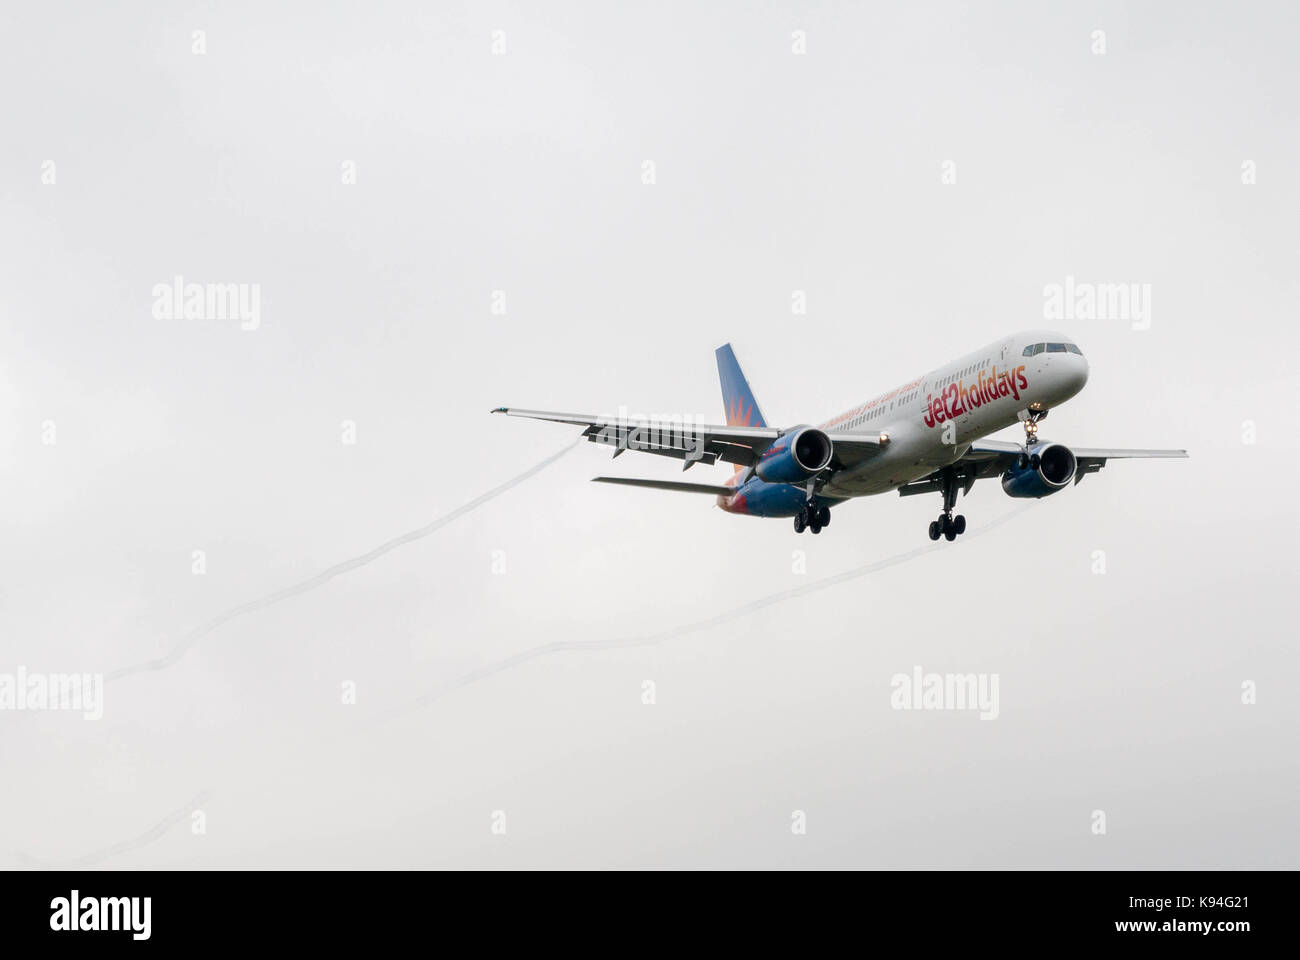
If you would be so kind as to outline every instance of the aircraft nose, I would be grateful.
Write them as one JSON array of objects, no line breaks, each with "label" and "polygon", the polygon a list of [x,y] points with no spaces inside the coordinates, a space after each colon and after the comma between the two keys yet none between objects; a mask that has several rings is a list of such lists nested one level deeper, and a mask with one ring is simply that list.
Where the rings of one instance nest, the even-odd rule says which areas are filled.
[{"label": "aircraft nose", "polygon": [[1071,397],[1081,391],[1086,384],[1089,376],[1089,365],[1086,359],[1081,356],[1071,356],[1062,371],[1063,386]]}]

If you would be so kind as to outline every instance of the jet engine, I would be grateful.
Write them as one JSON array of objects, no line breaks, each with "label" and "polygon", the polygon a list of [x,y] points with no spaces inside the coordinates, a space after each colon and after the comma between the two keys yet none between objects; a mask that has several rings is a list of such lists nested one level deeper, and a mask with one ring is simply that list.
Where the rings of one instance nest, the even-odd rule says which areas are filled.
[{"label": "jet engine", "polygon": [[764,452],[755,468],[756,475],[764,481],[775,483],[802,483],[821,471],[829,464],[833,454],[833,444],[827,434],[819,429],[805,426],[792,429],[780,437]]},{"label": "jet engine", "polygon": [[1012,498],[1041,498],[1060,491],[1070,484],[1076,473],[1076,457],[1068,447],[1054,443],[1043,443],[1031,447],[1027,455],[1022,455],[1021,459],[1002,475],[1001,481],[1004,492]]}]

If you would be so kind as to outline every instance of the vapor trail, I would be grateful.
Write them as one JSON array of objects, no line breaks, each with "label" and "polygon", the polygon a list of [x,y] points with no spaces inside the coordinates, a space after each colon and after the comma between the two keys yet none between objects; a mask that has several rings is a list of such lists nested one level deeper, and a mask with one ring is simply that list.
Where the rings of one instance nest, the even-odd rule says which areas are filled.
[{"label": "vapor trail", "polygon": [[[818,592],[881,570],[901,564],[938,549],[953,549],[953,543],[931,543],[896,555],[869,563],[795,587],[759,598],[709,617],[673,627],[648,635],[592,641],[557,641],[541,645],[471,671],[440,689],[421,696],[403,708],[393,711],[394,715],[423,707],[457,690],[525,663],[548,655],[569,651],[651,646],[664,641],[710,629],[772,605]],[[1034,503],[1024,503],[984,526],[970,529],[960,542],[964,542],[1014,519],[1032,507]]]},{"label": "vapor trail", "polygon": [[[561,652],[649,646],[712,628],[781,602],[814,593],[901,564],[938,549],[952,549],[952,544],[931,543],[890,557],[875,561],[792,588],[765,596],[714,615],[647,635],[592,641],[563,641],[544,644],[474,670],[443,687],[382,715],[379,722],[425,707],[455,691],[535,659]],[[138,849],[156,840],[210,795],[206,791],[138,837],[62,864],[46,864],[20,853],[17,857],[24,865],[42,867],[76,866],[98,862],[116,854]],[[558,459],[570,450],[570,445],[521,475],[421,530],[428,532],[521,481]],[[1025,503],[981,527],[968,529],[961,542],[974,538],[1019,516],[1032,507],[1034,503]],[[355,730],[345,736],[355,736]],[[391,547],[386,543],[380,550]],[[406,540],[399,538],[391,544]],[[342,572],[339,567],[330,570]]]},{"label": "vapor trail", "polygon": [[33,868],[54,869],[65,869],[85,867],[119,854],[141,848],[155,841],[212,797],[210,791],[202,791],[185,804],[173,811],[145,832],[135,837],[67,861],[43,861],[20,852],[16,855],[22,865]]},{"label": "vapor trail", "polygon": [[163,656],[107,673],[104,681],[109,682],[138,673],[165,669],[177,663],[195,643],[232,620],[263,609],[321,586],[335,577],[371,563],[388,553],[404,545],[428,536],[448,523],[472,511],[533,476],[558,460],[576,447],[575,441],[521,473],[447,514],[423,526],[393,538],[364,554],[331,567],[308,579],[260,598],[226,610],[184,636]]}]

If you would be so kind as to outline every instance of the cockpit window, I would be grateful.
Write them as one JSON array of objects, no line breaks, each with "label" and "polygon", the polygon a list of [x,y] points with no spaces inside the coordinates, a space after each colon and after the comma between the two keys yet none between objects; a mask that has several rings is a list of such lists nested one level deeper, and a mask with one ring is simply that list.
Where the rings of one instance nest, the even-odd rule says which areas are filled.
[{"label": "cockpit window", "polygon": [[1026,346],[1021,354],[1026,357],[1033,356],[1046,352],[1051,353],[1071,353],[1082,356],[1082,352],[1074,343],[1038,343]]}]

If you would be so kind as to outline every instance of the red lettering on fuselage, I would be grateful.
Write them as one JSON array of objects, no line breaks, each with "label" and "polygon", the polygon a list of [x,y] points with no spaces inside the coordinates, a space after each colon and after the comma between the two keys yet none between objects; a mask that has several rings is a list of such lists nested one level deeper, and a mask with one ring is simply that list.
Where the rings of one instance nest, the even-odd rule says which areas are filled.
[{"label": "red lettering on fuselage", "polygon": [[936,395],[927,395],[926,408],[923,421],[927,427],[933,427],[950,419],[954,419],[997,399],[1008,396],[1019,400],[1021,392],[1029,387],[1024,366],[998,371],[995,365],[990,373],[979,371],[977,383],[968,385],[964,380],[954,381]]}]

